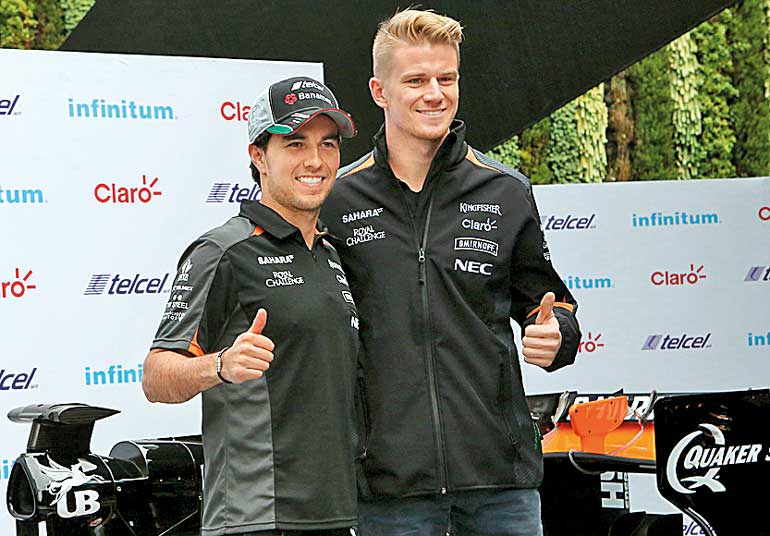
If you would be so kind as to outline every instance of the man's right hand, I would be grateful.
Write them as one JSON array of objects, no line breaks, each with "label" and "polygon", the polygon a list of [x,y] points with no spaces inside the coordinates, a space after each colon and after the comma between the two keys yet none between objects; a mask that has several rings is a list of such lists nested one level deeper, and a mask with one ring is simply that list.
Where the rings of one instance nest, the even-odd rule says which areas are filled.
[{"label": "man's right hand", "polygon": [[237,337],[232,346],[226,350],[222,356],[222,376],[232,383],[237,384],[256,379],[261,378],[273,359],[274,344],[271,339],[261,334],[267,322],[267,313],[265,309],[260,308],[257,313],[249,329]]}]

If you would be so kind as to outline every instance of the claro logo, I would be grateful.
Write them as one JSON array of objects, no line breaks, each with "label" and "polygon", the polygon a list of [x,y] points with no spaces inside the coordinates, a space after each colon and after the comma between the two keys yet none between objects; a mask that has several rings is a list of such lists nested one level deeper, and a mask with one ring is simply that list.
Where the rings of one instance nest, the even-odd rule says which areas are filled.
[{"label": "claro logo", "polygon": [[239,102],[225,101],[220,106],[220,116],[227,121],[247,121],[250,109],[250,105],[245,105]]},{"label": "claro logo", "polygon": [[142,175],[142,182],[141,186],[126,187],[113,183],[101,183],[96,186],[94,190],[94,196],[97,201],[104,204],[110,203],[117,204],[148,204],[155,196],[159,196],[163,193],[155,189],[159,180],[158,176],[148,180],[147,175]]},{"label": "claro logo", "polygon": [[601,342],[602,334],[589,332],[586,339],[580,342],[578,348],[578,353],[593,353],[605,346],[604,342]]},{"label": "claro logo", "polygon": [[758,216],[760,220],[765,221],[770,221],[770,206],[762,206],[758,211]]},{"label": "claro logo", "polygon": [[694,285],[707,277],[703,272],[705,266],[701,265],[696,268],[695,264],[690,264],[689,271],[684,272],[662,271],[657,271],[652,273],[650,278],[653,285],[658,286],[673,286]]},{"label": "claro logo", "polygon": [[5,299],[22,298],[28,290],[35,289],[36,285],[30,283],[29,281],[34,272],[31,270],[26,271],[22,276],[22,270],[17,267],[14,274],[16,278],[12,281],[0,281],[0,298]]}]

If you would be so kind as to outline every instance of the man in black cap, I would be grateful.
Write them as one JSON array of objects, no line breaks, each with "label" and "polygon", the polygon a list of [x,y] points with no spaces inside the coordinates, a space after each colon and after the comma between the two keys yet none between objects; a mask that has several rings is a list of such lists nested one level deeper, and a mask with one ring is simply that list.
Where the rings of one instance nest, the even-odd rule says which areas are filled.
[{"label": "man in black cap", "polygon": [[250,111],[248,126],[252,173],[262,189],[261,201],[243,201],[239,215],[200,237],[183,253],[166,310],[144,366],[143,387],[149,401],[179,404],[202,392],[205,467],[202,536],[229,534],[348,536],[356,520],[356,496],[353,463],[351,416],[358,322],[357,312],[336,252],[316,229],[319,208],[332,187],[340,163],[339,138],[356,135],[351,117],[340,109],[332,92],[319,82],[304,76],[275,83],[259,96]]}]

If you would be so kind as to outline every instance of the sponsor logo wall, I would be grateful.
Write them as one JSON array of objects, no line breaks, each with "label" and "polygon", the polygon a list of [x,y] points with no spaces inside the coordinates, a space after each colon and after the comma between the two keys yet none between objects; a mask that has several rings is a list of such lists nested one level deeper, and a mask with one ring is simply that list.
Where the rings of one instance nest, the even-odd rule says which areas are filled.
[{"label": "sponsor logo wall", "polygon": [[[273,81],[302,74],[323,80],[322,64],[6,50],[0,50],[4,87],[0,95],[0,139],[4,148],[0,170],[0,249],[0,313],[2,320],[3,355],[0,359],[0,493],[3,497],[14,459],[25,450],[30,427],[9,422],[5,416],[12,408],[34,403],[82,402],[121,410],[120,414],[95,424],[93,451],[105,455],[118,440],[200,433],[200,406],[197,400],[181,405],[150,405],[141,393],[142,364],[162,314],[182,314],[186,301],[173,302],[174,311],[166,310],[169,294],[185,290],[176,279],[178,257],[193,239],[237,213],[239,201],[260,198],[248,166],[246,122],[252,100]],[[276,259],[277,284],[299,284],[285,267],[286,259]],[[12,520],[4,507],[0,509],[0,534],[14,533]]]}]

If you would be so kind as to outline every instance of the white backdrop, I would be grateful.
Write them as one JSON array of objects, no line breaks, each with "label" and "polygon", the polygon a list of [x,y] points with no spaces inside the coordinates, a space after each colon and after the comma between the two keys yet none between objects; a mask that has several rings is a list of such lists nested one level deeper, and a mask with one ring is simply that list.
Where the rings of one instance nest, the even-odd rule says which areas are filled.
[{"label": "white backdrop", "polygon": [[[178,256],[192,239],[237,212],[237,200],[257,194],[249,174],[245,117],[256,94],[274,80],[302,74],[322,79],[322,64],[0,50],[0,288],[0,495],[4,496],[12,462],[25,448],[29,427],[5,420],[8,410],[25,404],[77,401],[119,409],[123,412],[96,424],[92,450],[105,454],[118,440],[200,432],[198,400],[175,406],[147,404],[139,383],[141,365],[163,311]],[[536,187],[535,192],[554,263],[580,303],[579,316],[585,339],[576,365],[552,374],[524,365],[528,393],[577,391],[610,392],[623,387],[630,392],[739,389],[770,386],[770,178],[752,179]],[[662,511],[667,505],[656,499],[652,477],[631,478],[631,507]],[[0,533],[12,533],[11,519],[2,507]]]}]

